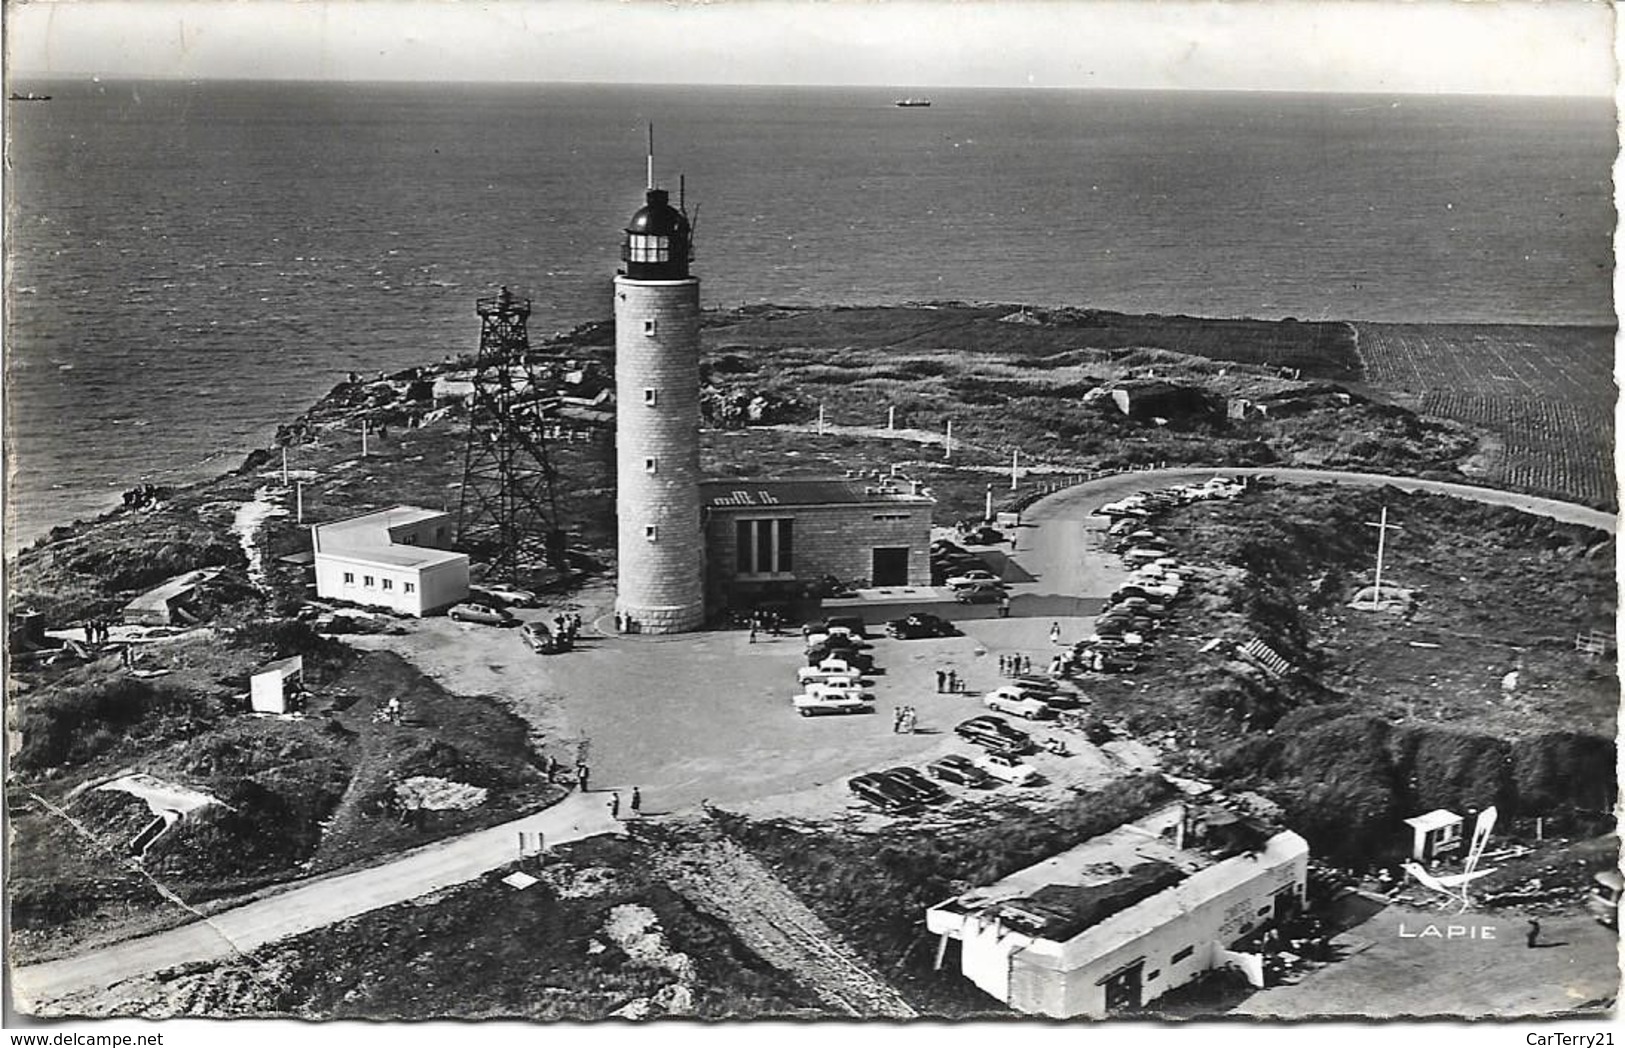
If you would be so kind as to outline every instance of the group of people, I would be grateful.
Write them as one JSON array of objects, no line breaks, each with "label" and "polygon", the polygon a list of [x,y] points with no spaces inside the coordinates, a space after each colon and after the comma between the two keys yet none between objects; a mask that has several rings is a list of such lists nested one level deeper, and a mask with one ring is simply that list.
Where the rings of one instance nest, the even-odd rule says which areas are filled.
[{"label": "group of people", "polygon": [[615,614],[615,625],[618,633],[637,633],[641,631],[641,624],[630,613],[617,610]]},{"label": "group of people", "polygon": [[1031,658],[1027,656],[1014,654],[1002,654],[999,658],[1000,672],[1002,676],[1011,677],[1031,673]]},{"label": "group of people", "polygon": [[[783,616],[777,611],[773,610],[762,611],[758,610],[752,612],[749,619],[749,643],[755,643],[759,633],[766,632],[776,637],[781,635],[784,622]],[[805,625],[803,632],[805,636],[811,628]]]},{"label": "group of people", "polygon": [[582,616],[578,613],[567,616],[560,612],[551,620],[554,636],[562,640],[566,646],[573,646],[582,625]]},{"label": "group of people", "polygon": [[894,734],[914,734],[917,721],[917,712],[913,706],[901,706],[894,709]]},{"label": "group of people", "polygon": [[[634,786],[629,796],[628,810],[633,817],[641,814],[641,793],[639,787]],[[621,818],[621,800],[619,791],[612,791],[609,806],[611,817],[617,819]]]},{"label": "group of people", "polygon": [[[587,790],[590,777],[590,768],[585,760],[576,760],[573,777],[578,788],[583,791]],[[548,755],[543,763],[543,770],[549,784],[555,783],[564,765],[555,757]]]},{"label": "group of people", "polygon": [[938,669],[936,673],[938,694],[957,694],[965,691],[964,683],[958,675],[957,670],[951,669]]},{"label": "group of people", "polygon": [[104,619],[89,619],[84,622],[83,627],[87,644],[104,644],[109,642],[111,621]]}]

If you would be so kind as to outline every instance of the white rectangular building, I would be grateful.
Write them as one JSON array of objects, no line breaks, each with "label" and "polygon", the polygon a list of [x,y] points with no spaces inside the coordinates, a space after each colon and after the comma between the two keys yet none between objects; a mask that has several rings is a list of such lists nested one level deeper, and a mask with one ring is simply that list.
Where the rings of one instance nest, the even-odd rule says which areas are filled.
[{"label": "white rectangular building", "polygon": [[450,549],[454,529],[449,513],[415,507],[401,506],[311,527],[318,596],[422,616],[467,599],[469,593],[469,556]]},{"label": "white rectangular building", "polygon": [[1201,835],[1200,820],[1177,804],[988,885],[928,909],[927,928],[936,934],[961,941],[961,972],[981,989],[1020,1012],[1057,1018],[1094,1017],[1135,1009],[1212,968],[1232,963],[1261,985],[1262,959],[1248,947],[1267,927],[1302,908],[1307,876],[1308,845],[1297,833],[1285,831],[1244,841],[1234,819],[1214,819],[1215,832],[1194,846],[1182,847]]}]

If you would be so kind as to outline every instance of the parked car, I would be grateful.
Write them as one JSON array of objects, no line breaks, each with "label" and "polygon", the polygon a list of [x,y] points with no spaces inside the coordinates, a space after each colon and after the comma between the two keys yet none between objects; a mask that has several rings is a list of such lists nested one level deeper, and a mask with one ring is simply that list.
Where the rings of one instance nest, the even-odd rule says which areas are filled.
[{"label": "parked car", "polygon": [[1081,668],[1092,672],[1115,673],[1131,673],[1137,671],[1138,663],[1134,657],[1119,649],[1105,644],[1083,646],[1075,654],[1075,660]]},{"label": "parked car", "polygon": [[852,636],[861,639],[867,637],[864,619],[860,616],[833,616],[825,619],[823,624],[826,631],[832,634],[843,629]]},{"label": "parked car", "polygon": [[995,603],[999,601],[1004,595],[1003,585],[973,584],[959,587],[954,590],[954,597],[957,602],[968,604]]},{"label": "parked car", "polygon": [[984,715],[967,720],[956,726],[955,731],[960,737],[989,749],[1012,753],[1032,752],[1034,748],[1031,737],[998,717]]},{"label": "parked car", "polygon": [[988,708],[998,712],[1008,713],[1032,720],[1046,719],[1054,716],[1054,710],[1039,697],[1010,686],[1004,686],[993,689],[985,695],[983,701]]},{"label": "parked car", "polygon": [[815,667],[830,657],[839,658],[860,673],[866,674],[874,671],[874,660],[871,654],[836,644],[834,645],[820,645],[807,649],[807,666]]},{"label": "parked car", "polygon": [[887,812],[900,813],[917,809],[920,805],[893,780],[873,773],[869,773],[856,776],[848,781],[849,789],[861,799]]},{"label": "parked car", "polygon": [[859,670],[846,660],[835,656],[831,656],[822,660],[815,666],[802,667],[797,670],[797,679],[801,684],[816,683],[835,683],[840,682],[857,683],[861,675]]},{"label": "parked car", "polygon": [[530,622],[523,625],[520,631],[522,639],[533,651],[539,654],[549,654],[556,653],[562,650],[559,639],[541,622]]},{"label": "parked car", "polygon": [[987,773],[976,766],[970,758],[955,754],[940,758],[927,765],[927,770],[930,775],[938,779],[970,787],[979,787],[989,784],[991,780]]},{"label": "parked car", "polygon": [[950,587],[957,589],[963,587],[975,585],[993,585],[1003,587],[1003,580],[992,572],[986,569],[971,569],[961,573],[948,577],[945,584]]},{"label": "parked car", "polygon": [[822,713],[864,713],[873,711],[873,696],[856,685],[842,685],[813,683],[808,685],[803,692],[793,697],[792,702],[799,714],[804,717]]},{"label": "parked car", "polygon": [[452,606],[447,613],[449,618],[455,621],[479,623],[500,626],[514,625],[517,621],[513,615],[505,610],[478,603],[468,602]]},{"label": "parked car", "polygon": [[992,545],[999,544],[1005,541],[1005,535],[1000,531],[991,527],[983,526],[964,533],[964,538],[967,543],[981,545]]},{"label": "parked car", "polygon": [[537,595],[531,591],[515,587],[483,585],[479,587],[479,592],[502,606],[532,607],[536,605],[538,600]]},{"label": "parked car", "polygon": [[1037,770],[1007,752],[990,752],[975,760],[974,764],[992,778],[1015,785],[1025,785],[1035,782],[1039,777]]},{"label": "parked car", "polygon": [[877,773],[895,782],[906,791],[913,795],[920,803],[929,805],[946,802],[950,797],[942,788],[912,767],[900,766]]},{"label": "parked car", "polygon": [[911,639],[954,636],[959,632],[951,623],[935,615],[920,613],[907,616],[887,623],[886,631],[889,636],[899,639]]}]

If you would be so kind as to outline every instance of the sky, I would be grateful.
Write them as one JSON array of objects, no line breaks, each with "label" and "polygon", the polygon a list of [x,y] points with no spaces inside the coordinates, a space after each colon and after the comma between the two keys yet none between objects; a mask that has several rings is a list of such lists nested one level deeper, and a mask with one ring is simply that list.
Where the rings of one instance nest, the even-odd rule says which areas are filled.
[{"label": "sky", "polygon": [[1608,4],[1586,0],[1415,0],[1167,0],[545,0],[10,0],[5,4],[8,75],[80,75],[199,78],[512,81],[1171,89],[1609,95],[1615,86],[1613,13]]}]

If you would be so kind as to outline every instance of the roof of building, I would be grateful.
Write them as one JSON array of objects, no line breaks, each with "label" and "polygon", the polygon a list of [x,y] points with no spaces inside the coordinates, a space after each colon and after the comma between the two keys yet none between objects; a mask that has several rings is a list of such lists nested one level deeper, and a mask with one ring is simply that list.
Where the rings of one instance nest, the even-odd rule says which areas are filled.
[{"label": "roof of building", "polygon": [[1252,878],[1260,870],[1278,866],[1309,850],[1301,837],[1288,831],[1273,835],[1258,851],[1236,854],[1177,848],[1167,835],[1182,819],[1184,806],[1176,803],[988,885],[965,893],[933,909],[964,915],[986,915],[1036,941],[1048,941],[1064,967],[1074,967],[1134,940],[1167,920],[1168,915],[1181,913]]},{"label": "roof of building", "polygon": [[460,560],[468,561],[468,554],[459,552],[404,544],[346,546],[333,549],[324,549],[316,555],[322,558],[334,558],[358,564],[375,564],[383,566],[409,568],[423,568]]},{"label": "roof of building", "polygon": [[1453,824],[1458,824],[1464,821],[1462,816],[1445,809],[1436,809],[1421,815],[1405,819],[1405,823],[1411,826],[1416,830],[1426,832]]},{"label": "roof of building", "polygon": [[390,529],[451,516],[447,511],[404,505],[398,505],[387,509],[375,511],[312,526],[322,542],[340,542],[348,540],[387,542]]},{"label": "roof of building", "polygon": [[892,480],[871,481],[840,478],[821,478],[770,480],[740,478],[702,481],[701,490],[703,506],[716,509],[763,508],[777,506],[856,505],[883,503],[930,504],[934,501],[928,496],[911,492],[909,483]]},{"label": "roof of building", "polygon": [[186,594],[213,579],[223,569],[217,568],[206,568],[192,571],[175,577],[129,601],[126,607],[140,609],[160,609],[166,606],[170,601]]}]

